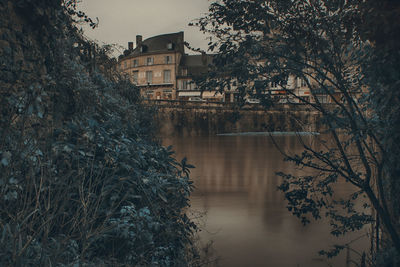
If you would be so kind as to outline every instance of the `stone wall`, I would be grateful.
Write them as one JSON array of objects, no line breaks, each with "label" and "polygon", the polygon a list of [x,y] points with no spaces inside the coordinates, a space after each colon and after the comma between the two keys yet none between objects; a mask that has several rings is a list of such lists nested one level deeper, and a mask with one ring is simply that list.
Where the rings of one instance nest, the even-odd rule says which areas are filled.
[{"label": "stone wall", "polygon": [[[66,35],[72,33],[68,23],[69,17],[64,13],[60,0],[41,0],[33,1],[29,0],[11,1],[2,0],[0,6],[0,105],[3,109],[0,118],[0,126],[6,128],[9,123],[14,120],[17,114],[36,115],[36,118],[28,116],[23,129],[31,128],[30,125],[41,125],[36,129],[45,129],[51,118],[53,124],[61,121],[74,112],[74,105],[73,86],[62,87],[60,79],[68,76],[66,68],[67,62],[72,62],[69,53],[65,52],[73,49],[71,44],[67,43]],[[72,83],[72,79],[63,83]],[[70,50],[63,49],[68,46]]]},{"label": "stone wall", "polygon": [[[36,26],[36,21],[31,21],[32,16],[24,15],[25,10],[23,6],[19,6],[11,1],[0,1],[0,29],[0,71],[1,77],[0,82],[0,86],[3,93],[10,90],[18,90],[25,91],[24,88],[35,83],[44,84],[46,79],[46,75],[47,71],[45,62],[46,58],[42,52],[43,49],[47,49],[41,44],[45,44],[48,37],[45,32],[39,35],[41,28]],[[32,14],[37,10],[31,10]]]},{"label": "stone wall", "polygon": [[156,116],[156,120],[159,126],[159,133],[163,136],[167,136],[176,134],[184,136],[208,135],[215,134],[241,132],[278,131],[320,131],[322,127],[320,122],[321,118],[320,114],[309,110],[286,109],[273,109],[269,110],[253,109],[233,110],[235,109],[197,108],[186,108],[159,106]]}]

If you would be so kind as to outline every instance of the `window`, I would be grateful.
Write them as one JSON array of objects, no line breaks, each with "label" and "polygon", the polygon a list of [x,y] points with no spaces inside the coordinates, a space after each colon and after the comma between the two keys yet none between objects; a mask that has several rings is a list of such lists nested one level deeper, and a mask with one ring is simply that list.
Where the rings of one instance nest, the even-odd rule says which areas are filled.
[{"label": "window", "polygon": [[147,57],[147,62],[146,60],[147,64],[148,65],[153,65],[154,61],[153,57]]},{"label": "window", "polygon": [[146,71],[146,81],[148,84],[152,84],[153,72],[151,71]]},{"label": "window", "polygon": [[127,62],[125,60],[124,65],[124,69],[128,68],[127,67]]},{"label": "window", "polygon": [[147,99],[153,99],[153,95],[154,91],[153,90],[149,90],[145,92]]},{"label": "window", "polygon": [[169,50],[173,50],[173,43],[169,42],[171,43],[167,43],[167,49]]},{"label": "window", "polygon": [[270,87],[273,88],[277,88],[278,87],[278,83],[276,82],[270,82]]},{"label": "window", "polygon": [[186,80],[181,80],[180,83],[180,89],[185,90],[187,89],[188,81]]},{"label": "window", "polygon": [[187,69],[185,68],[184,67],[181,71],[182,76],[187,76]]},{"label": "window", "polygon": [[164,83],[170,83],[171,81],[171,70],[164,70]]},{"label": "window", "polygon": [[147,50],[147,46],[146,45],[142,45],[140,48],[140,52],[145,53]]},{"label": "window", "polygon": [[138,84],[138,73],[140,72],[136,71],[133,71],[132,76],[132,80],[133,84]]},{"label": "window", "polygon": [[138,60],[136,59],[134,59],[132,63],[133,67],[137,67],[138,65]]},{"label": "window", "polygon": [[307,84],[305,80],[301,78],[297,78],[297,86],[300,87],[307,87]]},{"label": "window", "polygon": [[320,95],[315,98],[317,98],[319,103],[328,103],[328,96],[326,95]]},{"label": "window", "polygon": [[172,57],[170,56],[165,56],[165,64],[169,64],[172,63]]}]

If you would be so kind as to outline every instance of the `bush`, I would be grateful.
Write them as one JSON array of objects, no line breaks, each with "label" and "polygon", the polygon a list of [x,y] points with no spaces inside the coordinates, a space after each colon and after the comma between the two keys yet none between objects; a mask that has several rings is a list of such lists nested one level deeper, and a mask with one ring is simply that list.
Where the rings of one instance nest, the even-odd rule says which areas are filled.
[{"label": "bush", "polygon": [[[27,30],[25,38],[33,39],[33,50],[38,52],[40,59],[37,64],[44,64],[47,71],[45,76],[34,73],[18,82],[10,80],[8,90],[1,90],[0,145],[0,266],[99,266],[134,266],[139,265],[182,266],[187,264],[192,233],[196,226],[184,215],[192,185],[188,176],[187,165],[176,162],[170,149],[162,147],[153,141],[152,112],[141,105],[138,89],[126,80],[113,76],[106,76],[98,71],[99,67],[88,64],[85,47],[100,49],[85,41],[78,33],[64,5],[48,7],[45,0],[33,4],[29,1],[18,1],[16,16],[26,15],[26,9],[33,9],[24,23],[29,22],[33,25],[23,25]],[[16,65],[14,52],[8,56],[10,69],[1,69],[2,75],[12,70],[19,76],[25,65]],[[40,25],[41,32],[36,31]],[[42,65],[34,68],[42,69]]]}]

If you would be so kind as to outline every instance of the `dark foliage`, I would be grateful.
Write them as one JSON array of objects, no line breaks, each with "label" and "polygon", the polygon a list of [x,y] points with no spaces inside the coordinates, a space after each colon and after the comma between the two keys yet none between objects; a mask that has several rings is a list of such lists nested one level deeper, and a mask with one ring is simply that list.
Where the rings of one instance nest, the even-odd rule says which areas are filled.
[{"label": "dark foliage", "polygon": [[[116,76],[112,71],[112,61],[107,56],[105,50],[83,39],[75,27],[78,20],[82,19],[94,26],[93,21],[74,8],[75,1],[36,1],[23,0],[0,5],[3,16],[16,23],[9,30],[18,37],[7,40],[14,45],[11,53],[5,55],[1,75],[11,74],[10,79],[3,79],[0,101],[0,266],[186,266],[194,252],[191,248],[191,237],[195,226],[185,214],[192,186],[188,176],[190,165],[185,160],[181,163],[176,162],[170,149],[161,147],[153,141],[152,111],[141,105],[138,89],[127,81]],[[29,52],[34,60],[15,63],[15,56],[20,46],[26,60]],[[24,47],[24,42],[29,42],[29,48]]]},{"label": "dark foliage", "polygon": [[[398,194],[399,190],[399,129],[398,125],[399,115],[399,27],[396,21],[400,13],[398,1],[324,0],[309,1],[295,0],[257,0],[235,1],[221,0],[211,4],[207,15],[195,24],[203,31],[212,34],[209,49],[216,52],[214,63],[215,69],[208,78],[203,80],[203,86],[225,90],[234,85],[239,95],[253,94],[267,107],[274,104],[271,95],[263,93],[269,84],[278,84],[288,98],[295,99],[321,114],[327,132],[310,142],[299,137],[306,150],[299,156],[284,152],[287,159],[303,169],[308,169],[308,175],[303,176],[281,173],[283,182],[279,189],[283,191],[288,201],[288,209],[305,223],[326,216],[331,218],[332,234],[337,235],[360,229],[367,224],[375,223],[378,230],[371,234],[374,253],[370,259],[375,260],[383,246],[389,251],[392,246],[400,253]],[[341,180],[348,182],[355,192],[348,198],[335,199],[335,184]],[[296,93],[291,85],[296,78],[303,79],[312,99]],[[332,103],[327,105],[320,100],[322,95],[330,97]],[[327,256],[332,256],[345,246],[339,245]],[[360,207],[356,208],[356,203],[365,203]],[[379,228],[385,233],[382,238]]]}]

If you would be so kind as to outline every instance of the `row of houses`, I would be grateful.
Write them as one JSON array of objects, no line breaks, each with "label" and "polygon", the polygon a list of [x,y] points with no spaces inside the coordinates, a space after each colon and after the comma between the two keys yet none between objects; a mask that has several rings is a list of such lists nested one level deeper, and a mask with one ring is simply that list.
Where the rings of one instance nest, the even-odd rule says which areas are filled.
[{"label": "row of houses", "polygon": [[[232,102],[236,101],[237,90],[233,87],[222,92],[219,92],[213,88],[210,88],[206,91],[201,91],[197,86],[194,80],[199,77],[206,75],[212,62],[213,55],[203,53],[200,55],[189,55],[185,53],[184,31],[156,36],[143,40],[142,35],[137,35],[135,47],[133,42],[128,42],[128,49],[119,57],[118,66],[119,70],[130,78],[132,82],[140,88],[141,94],[145,99],[160,100],[201,100],[223,102]],[[296,77],[289,77],[287,84],[287,88],[291,88],[294,93],[309,101],[313,101],[316,96],[321,103],[329,103],[333,100],[330,96],[323,94],[312,96],[310,91],[305,81]],[[285,90],[281,89],[279,84],[270,84],[264,90],[277,98],[278,101],[284,102],[289,100],[299,102],[296,98],[288,98]]]}]

